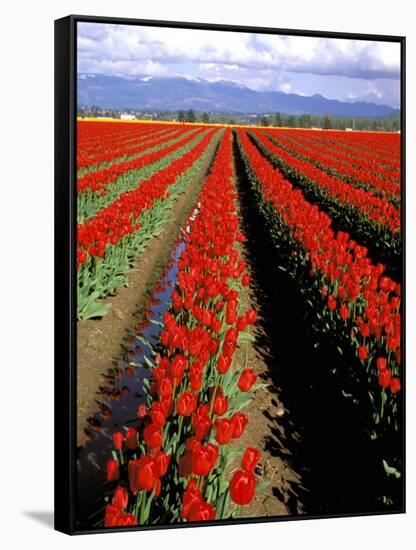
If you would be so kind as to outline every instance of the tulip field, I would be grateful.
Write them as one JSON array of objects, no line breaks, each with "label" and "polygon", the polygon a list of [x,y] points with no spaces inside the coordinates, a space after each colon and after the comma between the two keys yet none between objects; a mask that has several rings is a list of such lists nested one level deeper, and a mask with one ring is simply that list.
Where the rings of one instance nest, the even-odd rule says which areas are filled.
[{"label": "tulip field", "polygon": [[[78,121],[77,190],[77,324],[99,323],[109,315],[120,289],[129,288],[130,276],[155,243],[166,239],[166,228],[176,204],[195,185],[195,191],[166,262],[167,279],[155,284],[147,300],[155,312],[128,332],[128,351],[124,350],[107,389],[97,401],[96,430],[85,443],[86,463],[94,460],[99,489],[94,489],[94,518],[89,525],[109,527],[163,525],[247,517],[257,494],[259,503],[269,482],[261,476],[270,451],[260,438],[248,443],[244,438],[259,391],[274,393],[262,372],[251,367],[246,350],[258,347],[260,312],[247,245],[251,237],[241,216],[249,205],[276,256],[276,281],[289,281],[308,324],[307,336],[312,344],[333,351],[336,360],[327,376],[335,377],[340,392],[331,398],[348,401],[361,417],[363,434],[376,449],[374,469],[380,469],[386,482],[379,495],[382,506],[392,506],[401,477],[402,390],[401,309],[402,254],[400,164],[400,138],[399,134],[165,123]],[[201,166],[210,165],[201,178]],[[299,326],[299,345],[304,334]],[[274,314],[283,318],[285,310]]]}]

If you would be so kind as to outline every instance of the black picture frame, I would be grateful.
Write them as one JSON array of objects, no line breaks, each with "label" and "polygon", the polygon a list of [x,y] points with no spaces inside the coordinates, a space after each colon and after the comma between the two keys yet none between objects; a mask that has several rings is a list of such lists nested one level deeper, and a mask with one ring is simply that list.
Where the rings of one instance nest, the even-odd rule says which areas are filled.
[{"label": "black picture frame", "polygon": [[[403,311],[402,315],[403,367],[403,435],[406,431],[405,419],[406,381],[405,317],[406,291],[406,236],[405,232],[406,216],[406,47],[406,37],[400,36],[289,29],[187,22],[134,19],[111,17],[71,15],[55,21],[54,61],[55,101],[54,110],[55,154],[54,158],[55,198],[55,337],[54,403],[55,417],[55,467],[54,482],[55,504],[55,529],[71,535],[108,532],[119,532],[204,526],[317,519],[322,516],[261,517],[211,521],[195,524],[100,528],[92,530],[77,530],[75,519],[76,491],[76,367],[76,256],[76,147],[77,80],[76,76],[77,56],[77,23],[86,22],[191,29],[258,33],[263,34],[367,40],[400,43],[401,53],[401,200],[402,210],[401,219],[403,251],[402,258]],[[405,440],[403,436],[403,509],[391,513],[404,513],[406,509],[405,481],[406,477]],[[332,514],[324,517],[345,517],[344,515]],[[381,513],[375,512],[367,515],[376,515]],[[360,516],[367,514],[348,514]]]}]

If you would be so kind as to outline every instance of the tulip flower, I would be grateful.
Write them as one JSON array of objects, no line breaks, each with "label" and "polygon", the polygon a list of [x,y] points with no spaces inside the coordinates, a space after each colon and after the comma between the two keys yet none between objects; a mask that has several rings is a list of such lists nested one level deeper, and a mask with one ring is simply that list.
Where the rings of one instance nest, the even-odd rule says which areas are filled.
[{"label": "tulip flower", "polygon": [[130,488],[133,493],[137,493],[140,490],[152,491],[155,487],[156,483],[158,479],[156,462],[154,458],[146,455],[137,460],[130,460],[128,466],[128,471],[130,484]]},{"label": "tulip flower", "polygon": [[257,314],[255,310],[253,309],[249,309],[246,313],[246,319],[248,324],[253,325],[255,322],[257,318]]},{"label": "tulip flower", "polygon": [[137,434],[137,430],[133,428],[129,428],[126,433],[126,447],[131,450],[135,450],[138,446]]},{"label": "tulip flower", "polygon": [[123,446],[123,434],[120,432],[114,432],[113,437],[113,444],[115,449],[117,450],[121,450]]},{"label": "tulip flower", "polygon": [[113,505],[117,507],[117,508],[121,510],[126,509],[128,505],[128,501],[129,497],[128,492],[124,487],[120,486],[118,486],[115,490],[113,497]]},{"label": "tulip flower", "polygon": [[189,391],[186,391],[179,395],[176,402],[176,409],[179,415],[184,416],[188,416],[192,414],[195,410],[197,405],[197,396]]},{"label": "tulip flower", "polygon": [[378,381],[380,386],[384,388],[387,388],[390,384],[392,376],[391,377],[391,372],[390,370],[386,368],[387,369],[380,370],[378,376]]},{"label": "tulip flower", "polygon": [[254,448],[248,447],[245,452],[242,458],[241,465],[244,471],[248,473],[253,473],[259,461],[261,456],[259,451]]},{"label": "tulip flower", "polygon": [[248,392],[251,388],[255,382],[257,378],[257,374],[256,376],[251,368],[247,368],[242,371],[242,372],[238,381],[238,385],[239,389],[243,392]]},{"label": "tulip flower", "polygon": [[228,409],[228,400],[226,396],[221,395],[217,395],[214,400],[213,405],[213,411],[215,415],[220,416],[224,415],[227,411]]},{"label": "tulip flower", "polygon": [[345,320],[348,318],[349,314],[348,307],[344,304],[343,303],[340,307],[340,315],[343,320]]},{"label": "tulip flower", "polygon": [[229,369],[231,365],[231,357],[227,356],[223,353],[218,360],[217,365],[217,369],[220,374],[225,374]]},{"label": "tulip flower", "polygon": [[362,345],[361,344],[358,348],[358,355],[360,360],[363,361],[367,359],[368,357],[368,351],[366,347]]},{"label": "tulip flower", "polygon": [[248,286],[250,282],[250,280],[251,280],[249,275],[244,275],[242,278],[242,285],[244,286]]},{"label": "tulip flower", "polygon": [[105,510],[104,527],[132,526],[138,525],[138,521],[135,518],[133,514],[124,513],[118,508],[112,504],[107,504]]},{"label": "tulip flower", "polygon": [[113,459],[109,459],[107,462],[107,480],[111,482],[111,481],[115,481],[119,479],[119,465],[118,461]]},{"label": "tulip flower", "polygon": [[137,411],[137,415],[139,419],[143,418],[146,416],[147,412],[147,408],[145,404],[140,404],[138,407]]},{"label": "tulip flower", "polygon": [[166,401],[157,401],[152,404],[149,414],[153,424],[157,426],[162,427],[166,424],[167,410],[167,405]]},{"label": "tulip flower", "polygon": [[378,357],[376,361],[376,366],[379,372],[387,368],[387,358],[383,357]]},{"label": "tulip flower", "polygon": [[393,393],[394,394],[399,392],[401,388],[400,378],[394,377],[392,378],[391,378],[389,386],[390,388],[391,393]]},{"label": "tulip flower", "polygon": [[216,514],[214,509],[208,502],[202,502],[198,504],[190,507],[187,518],[190,521],[207,521],[215,519]]},{"label": "tulip flower", "polygon": [[235,438],[239,438],[242,434],[246,425],[247,425],[248,421],[247,416],[242,413],[236,413],[232,416],[231,421],[233,430],[232,433],[232,437]]},{"label": "tulip flower", "polygon": [[249,504],[252,500],[254,496],[256,486],[256,482],[254,477],[252,473],[249,473],[243,470],[237,470],[234,474],[230,482],[229,486],[231,498],[235,503],[241,505],[245,505]]},{"label": "tulip flower", "polygon": [[241,316],[237,318],[236,325],[238,331],[244,331],[247,325],[247,321],[246,317],[243,317]]},{"label": "tulip flower", "polygon": [[206,476],[212,469],[215,465],[217,461],[218,455],[218,447],[210,443],[206,445],[197,444],[192,451],[192,471],[194,475],[202,476]]},{"label": "tulip flower", "polygon": [[158,451],[154,457],[156,465],[156,470],[158,477],[163,477],[166,473],[167,472],[171,456],[162,451]]},{"label": "tulip flower", "polygon": [[152,452],[156,450],[160,449],[163,443],[163,437],[162,432],[159,426],[151,422],[143,431],[143,437],[149,452]]},{"label": "tulip flower", "polygon": [[223,445],[227,443],[231,440],[233,433],[233,426],[230,420],[226,419],[220,419],[222,420],[217,420],[215,425],[216,433],[215,439],[219,444]]},{"label": "tulip flower", "polygon": [[194,479],[192,478],[189,482],[187,487],[183,494],[182,501],[182,509],[181,514],[183,519],[189,519],[189,515],[191,508],[195,507],[199,508],[199,506],[203,501],[203,497],[201,491],[198,489]]}]

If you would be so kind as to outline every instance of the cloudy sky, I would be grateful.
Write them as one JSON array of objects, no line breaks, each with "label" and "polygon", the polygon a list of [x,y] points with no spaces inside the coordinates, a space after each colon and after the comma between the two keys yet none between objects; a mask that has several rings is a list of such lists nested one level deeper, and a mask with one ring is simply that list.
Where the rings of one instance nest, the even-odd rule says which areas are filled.
[{"label": "cloudy sky", "polygon": [[321,38],[267,35],[218,31],[159,28],[89,23],[78,23],[78,73],[97,73],[130,77],[147,75],[156,76],[179,75],[202,78],[212,81],[220,79],[232,80],[256,90],[275,90],[303,95],[320,94],[327,98],[348,101],[364,100],[396,107],[400,105],[400,47],[399,43],[376,42]]}]

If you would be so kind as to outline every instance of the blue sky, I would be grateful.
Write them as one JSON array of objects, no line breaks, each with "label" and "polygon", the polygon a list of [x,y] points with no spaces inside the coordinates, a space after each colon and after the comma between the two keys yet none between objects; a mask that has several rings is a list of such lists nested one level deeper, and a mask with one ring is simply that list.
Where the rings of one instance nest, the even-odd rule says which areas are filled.
[{"label": "blue sky", "polygon": [[358,101],[363,100],[395,107],[400,106],[400,46],[396,43],[321,38],[284,36],[184,29],[158,28],[90,23],[78,23],[78,73],[97,73],[130,77],[147,75],[156,76],[179,75],[202,78],[211,81],[222,79],[234,81],[256,90],[274,90],[303,95],[321,94],[325,97],[345,101]]}]

